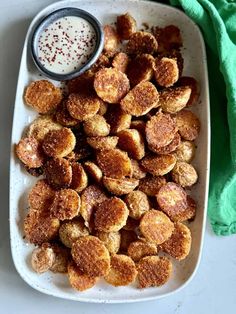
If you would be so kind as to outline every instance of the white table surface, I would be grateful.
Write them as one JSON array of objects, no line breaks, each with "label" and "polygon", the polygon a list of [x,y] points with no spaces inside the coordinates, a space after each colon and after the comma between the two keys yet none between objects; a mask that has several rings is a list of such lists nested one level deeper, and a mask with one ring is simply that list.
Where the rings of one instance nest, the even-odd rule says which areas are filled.
[{"label": "white table surface", "polygon": [[236,313],[236,236],[226,237],[215,237],[208,224],[206,232],[202,258],[199,269],[194,279],[186,288],[170,297],[156,301],[122,305],[89,304],[63,300],[44,295],[34,290],[25,283],[16,272],[11,257],[9,238],[8,213],[8,182],[10,142],[12,118],[16,85],[22,46],[27,29],[33,16],[45,6],[53,2],[52,0],[0,0],[0,163],[1,175],[0,198],[0,314],[21,314],[55,313],[59,314],[67,312],[71,314],[75,313],[86,314],[94,313],[99,314],[105,313],[114,314],[123,312],[131,314],[152,313],[215,314],[221,314]]}]

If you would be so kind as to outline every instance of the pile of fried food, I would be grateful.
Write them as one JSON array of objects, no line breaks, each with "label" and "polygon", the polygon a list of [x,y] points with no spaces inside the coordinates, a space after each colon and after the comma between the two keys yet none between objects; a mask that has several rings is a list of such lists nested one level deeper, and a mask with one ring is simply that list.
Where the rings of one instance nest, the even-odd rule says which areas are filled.
[{"label": "pile of fried food", "polygon": [[[67,273],[71,286],[80,291],[93,287],[102,276],[108,284],[115,286],[129,285],[137,279],[139,288],[164,285],[171,276],[173,259],[182,260],[189,254],[191,243],[191,232],[184,223],[194,218],[196,210],[196,203],[185,190],[195,184],[198,178],[195,168],[190,164],[195,154],[194,141],[199,134],[200,122],[196,115],[186,108],[196,103],[198,99],[198,85],[194,77],[182,77],[183,61],[180,50],[182,41],[179,29],[172,25],[163,28],[155,27],[148,31],[136,31],[136,21],[129,13],[117,17],[116,28],[110,25],[104,26],[105,40],[104,50],[96,63],[84,74],[66,83],[68,91],[65,95],[49,81],[43,80],[32,82],[26,89],[24,96],[25,103],[35,109],[40,115],[31,123],[25,135],[16,146],[16,153],[27,171],[34,176],[43,176],[30,191],[28,198],[29,210],[24,222],[25,239],[37,246],[32,255],[32,268],[40,274],[47,271]],[[124,43],[122,50],[117,49],[120,42]]]}]

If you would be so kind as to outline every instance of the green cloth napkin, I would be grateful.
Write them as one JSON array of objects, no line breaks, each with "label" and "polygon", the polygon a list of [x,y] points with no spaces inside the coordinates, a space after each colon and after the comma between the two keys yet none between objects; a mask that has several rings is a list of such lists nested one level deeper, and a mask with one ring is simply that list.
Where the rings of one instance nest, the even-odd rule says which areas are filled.
[{"label": "green cloth napkin", "polygon": [[171,4],[182,8],[188,16],[192,18],[201,28],[206,43],[208,62],[210,93],[211,119],[211,164],[210,185],[208,207],[208,215],[214,232],[218,235],[228,235],[236,233],[236,1],[216,0],[170,0]]}]

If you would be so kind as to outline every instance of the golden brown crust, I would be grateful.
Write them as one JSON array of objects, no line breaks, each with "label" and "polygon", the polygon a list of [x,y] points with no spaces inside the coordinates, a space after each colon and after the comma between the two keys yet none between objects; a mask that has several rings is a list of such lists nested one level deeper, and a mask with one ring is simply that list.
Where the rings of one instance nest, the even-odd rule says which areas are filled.
[{"label": "golden brown crust", "polygon": [[[181,138],[178,132],[175,135],[173,140],[167,145],[163,147],[157,148],[155,148],[155,152],[161,155],[164,155],[172,153],[176,151],[176,150],[179,146],[181,142]],[[177,158],[176,155],[175,153],[175,157]]]},{"label": "golden brown crust", "polygon": [[141,178],[138,189],[145,193],[148,196],[155,196],[158,192],[161,187],[166,184],[166,180],[165,177],[157,176],[151,176],[149,175],[142,179]]},{"label": "golden brown crust", "polygon": [[87,138],[87,141],[90,146],[96,150],[101,150],[114,149],[116,146],[118,142],[118,138],[117,136],[113,136],[101,137],[95,136],[97,137],[91,137]]},{"label": "golden brown crust", "polygon": [[110,267],[110,258],[109,253],[102,241],[95,237],[90,235],[88,236],[81,237],[73,243],[71,252],[73,259],[79,268],[85,273],[91,276],[97,277],[106,275],[109,271]]},{"label": "golden brown crust", "polygon": [[136,20],[128,13],[118,16],[117,17],[117,22],[116,27],[117,25],[117,30],[119,37],[123,40],[128,40],[133,33],[136,32]]},{"label": "golden brown crust", "polygon": [[190,141],[181,141],[180,144],[175,152],[175,157],[176,155],[177,161],[179,161],[188,162],[188,163],[192,161],[195,155],[195,151],[196,149],[194,143]]},{"label": "golden brown crust", "polygon": [[149,210],[149,211],[145,213],[140,222],[140,230],[144,237],[149,241],[158,245],[166,241],[171,235],[174,229],[174,225],[168,217],[168,216],[163,213],[163,212],[156,210]]},{"label": "golden brown crust", "polygon": [[183,139],[191,141],[195,140],[198,136],[200,131],[200,122],[198,118],[195,114],[188,110],[182,110],[176,114],[176,121],[178,129],[180,134]]},{"label": "golden brown crust", "polygon": [[131,159],[132,171],[132,175],[130,176],[134,179],[138,179],[137,180],[144,178],[146,176],[146,172],[137,160]]},{"label": "golden brown crust", "polygon": [[102,68],[105,68],[110,66],[110,61],[108,57],[109,56],[107,56],[103,53],[102,53],[97,60],[92,66],[90,69],[94,74]]},{"label": "golden brown crust", "polygon": [[159,94],[155,86],[150,82],[141,82],[132,89],[121,101],[121,109],[126,113],[136,116],[140,116],[144,115],[157,105],[159,97]]},{"label": "golden brown crust", "polygon": [[31,189],[28,195],[28,202],[30,207],[41,211],[46,209],[50,207],[53,201],[55,195],[55,191],[47,184],[46,180],[42,179],[43,180],[38,180],[34,187]]},{"label": "golden brown crust", "polygon": [[30,83],[25,90],[24,99],[27,105],[31,106],[33,108],[39,113],[40,113],[44,114],[49,113],[53,110],[58,106],[62,99],[62,94],[60,89],[56,87],[50,82],[46,80],[38,80],[40,81],[35,81]]},{"label": "golden brown crust", "polygon": [[95,228],[96,230],[106,232],[115,232],[120,230],[126,223],[129,213],[129,211],[125,203],[120,199],[116,197],[115,197],[108,199],[100,203],[96,206],[94,222]]},{"label": "golden brown crust", "polygon": [[57,108],[56,113],[55,111],[54,117],[55,121],[61,125],[67,127],[72,127],[77,125],[78,124],[78,120],[73,118],[69,113],[66,104],[64,100]]},{"label": "golden brown crust", "polygon": [[62,246],[55,243],[56,244],[52,243],[54,244],[50,244],[51,249],[52,248],[55,255],[55,258],[53,263],[51,267],[50,266],[50,271],[54,272],[55,273],[67,273],[67,268],[69,260],[69,257],[70,253],[68,249]]},{"label": "golden brown crust", "polygon": [[119,179],[122,178],[131,174],[131,162],[126,152],[124,152],[118,149],[111,149],[107,150],[102,150],[97,152],[97,161],[98,165],[106,177],[117,178]]},{"label": "golden brown crust", "polygon": [[79,193],[83,191],[87,186],[88,184],[88,178],[86,173],[83,167],[80,163],[76,162],[74,162],[71,164],[72,172],[72,178],[70,186],[71,189],[73,189]]},{"label": "golden brown crust", "polygon": [[103,183],[106,189],[111,193],[117,195],[122,195],[127,194],[131,192],[138,186],[139,182],[140,181],[133,178],[124,178],[118,179],[104,176],[103,179]]},{"label": "golden brown crust", "polygon": [[131,54],[141,54],[143,53],[152,54],[157,51],[158,45],[158,44],[155,38],[151,33],[139,31],[132,34],[130,37],[126,48],[128,53]]},{"label": "golden brown crust", "polygon": [[119,248],[120,248],[121,236],[119,232],[106,232],[98,231],[97,230],[96,235],[104,244],[108,250],[110,254],[114,254],[118,252]]},{"label": "golden brown crust", "polygon": [[49,160],[48,160],[44,167],[44,173],[49,184],[54,188],[65,188],[70,186],[72,179],[72,168],[68,160],[67,160],[63,158],[54,158]]},{"label": "golden brown crust", "polygon": [[87,172],[90,176],[95,182],[96,183],[100,183],[102,179],[103,175],[101,170],[94,162],[88,161],[84,163],[84,167]]},{"label": "golden brown crust", "polygon": [[127,251],[128,255],[131,257],[134,262],[137,262],[142,258],[146,256],[148,256],[157,255],[158,251],[157,246],[153,243],[146,242],[139,240],[140,241],[135,241],[131,243],[130,244]]},{"label": "golden brown crust", "polygon": [[87,119],[83,124],[84,131],[86,135],[90,137],[99,136],[106,136],[108,135],[110,131],[110,127],[108,123],[106,121],[104,117],[98,114],[96,114],[91,118]]},{"label": "golden brown crust", "polygon": [[190,97],[186,106],[188,107],[196,104],[199,98],[200,93],[199,90],[198,82],[193,77],[181,76],[177,83],[178,86],[187,86],[191,89],[191,93]]},{"label": "golden brown crust", "polygon": [[143,158],[145,154],[145,150],[144,141],[140,133],[135,129],[129,129],[119,132],[118,135],[119,139],[118,144],[119,148],[127,152],[130,157],[139,160]]},{"label": "golden brown crust", "polygon": [[189,187],[193,185],[197,182],[198,178],[198,175],[195,169],[192,165],[185,162],[177,162],[171,173],[173,181],[182,186],[183,187]]},{"label": "golden brown crust", "polygon": [[106,282],[114,286],[124,286],[128,285],[134,281],[136,277],[137,273],[137,271],[134,263],[131,258],[125,255],[118,254],[114,254],[111,258],[111,266],[109,272],[104,278]]},{"label": "golden brown crust", "polygon": [[33,250],[31,258],[31,265],[34,271],[38,273],[43,273],[49,270],[51,266],[52,266],[55,259],[55,255],[53,251],[50,247],[38,247]]},{"label": "golden brown crust", "polygon": [[112,67],[115,68],[121,72],[125,73],[129,62],[130,60],[127,54],[123,52],[118,52],[114,57],[112,63]]},{"label": "golden brown crust", "polygon": [[115,28],[110,25],[106,25],[103,27],[104,35],[104,41],[105,39],[104,45],[104,49],[105,53],[109,56],[113,56],[117,49],[118,44],[119,42],[119,38],[117,33],[115,29]]},{"label": "golden brown crust", "polygon": [[168,154],[164,155],[159,155],[161,156],[151,155],[147,156],[142,159],[141,164],[146,171],[155,176],[163,176],[170,172],[174,167],[176,163],[176,159],[174,155],[172,154]]},{"label": "golden brown crust", "polygon": [[41,146],[39,141],[32,137],[25,137],[27,138],[22,138],[19,142],[15,147],[16,153],[21,162],[30,168],[38,168],[42,166],[44,162],[44,157],[43,153],[41,149]]},{"label": "golden brown crust", "polygon": [[114,68],[106,68],[99,70],[95,75],[94,84],[94,88],[97,94],[100,98],[106,102],[115,104],[120,102],[121,99],[126,95],[130,88],[129,81],[126,75],[123,73]]},{"label": "golden brown crust", "polygon": [[59,236],[61,241],[66,247],[70,248],[72,247],[72,243],[78,239],[79,237],[89,235],[89,231],[82,220],[76,219],[74,219],[70,221],[66,221],[61,224],[59,231]]},{"label": "golden brown crust", "polygon": [[144,136],[145,136],[145,132],[146,124],[144,121],[140,120],[135,120],[131,121],[130,129],[131,127],[131,129],[135,129],[139,131],[141,135],[142,134]]},{"label": "golden brown crust", "polygon": [[116,134],[122,130],[130,128],[132,116],[122,111],[119,105],[112,105],[114,106],[109,106],[108,110],[105,116],[106,119],[111,128],[111,134]]},{"label": "golden brown crust", "polygon": [[81,292],[91,288],[95,285],[98,279],[97,277],[91,276],[81,271],[79,267],[72,261],[70,261],[70,262],[68,265],[68,275],[69,281],[72,287],[77,290]]},{"label": "golden brown crust", "polygon": [[169,279],[171,275],[172,271],[172,264],[170,260],[166,257],[152,256],[148,256],[143,258],[142,258],[137,265],[138,275],[139,288],[143,288],[159,286],[164,285]]},{"label": "golden brown crust", "polygon": [[169,58],[165,57],[161,57],[163,58],[156,58],[155,63],[155,67],[154,74],[157,84],[163,87],[169,87],[176,83],[179,77],[179,71],[177,63],[178,62],[174,59]]},{"label": "golden brown crust", "polygon": [[146,211],[147,212],[150,208],[150,207],[148,199],[146,195],[141,191],[132,191],[132,192],[127,195],[126,195],[124,200],[128,207],[129,211],[129,216],[135,219],[140,219]]}]

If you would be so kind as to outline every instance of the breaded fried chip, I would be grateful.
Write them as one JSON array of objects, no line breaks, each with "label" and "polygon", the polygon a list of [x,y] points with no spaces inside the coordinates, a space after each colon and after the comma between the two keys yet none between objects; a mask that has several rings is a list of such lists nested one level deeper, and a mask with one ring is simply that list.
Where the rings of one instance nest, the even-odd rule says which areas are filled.
[{"label": "breaded fried chip", "polygon": [[192,241],[191,233],[188,227],[181,223],[176,223],[175,226],[174,230],[171,236],[168,240],[161,244],[161,249],[168,254],[178,260],[182,260],[186,258],[188,255],[190,251],[191,245],[191,239]]},{"label": "breaded fried chip", "polygon": [[136,116],[140,116],[144,115],[149,112],[152,108],[156,107],[159,98],[159,94],[155,86],[150,82],[141,82],[132,89],[121,101],[121,109],[126,113]]},{"label": "breaded fried chip", "polygon": [[129,114],[128,114],[121,110],[119,105],[112,105],[114,106],[109,106],[108,110],[105,116],[106,120],[110,126],[111,128],[111,134],[116,134],[122,130],[130,128],[131,120],[132,116]]},{"label": "breaded fried chip", "polygon": [[175,120],[168,114],[165,114],[161,112],[158,113],[158,114],[154,116],[147,122],[146,127],[146,139],[148,143],[149,148],[153,151],[155,152],[155,150],[165,146],[171,143],[171,142],[174,138],[177,131]]},{"label": "breaded fried chip", "polygon": [[118,52],[114,57],[112,63],[112,67],[120,71],[121,72],[125,73],[129,62],[130,61],[128,55],[126,53],[122,52]]},{"label": "breaded fried chip", "polygon": [[116,27],[117,25],[117,30],[119,37],[123,40],[128,40],[133,33],[136,32],[136,22],[134,18],[128,13],[118,16],[117,17],[117,22]]},{"label": "breaded fried chip", "polygon": [[72,168],[68,160],[67,160],[63,158],[55,158],[48,160],[44,167],[44,172],[47,180],[52,187],[57,188],[65,188],[70,186],[72,179]]},{"label": "breaded fried chip", "polygon": [[67,81],[67,86],[69,95],[70,94],[74,93],[78,93],[80,94],[85,93],[86,95],[90,94],[94,94],[93,83],[94,79],[94,75],[93,71],[88,70],[79,76],[71,80]]},{"label": "breaded fried chip", "polygon": [[120,248],[121,236],[119,232],[106,232],[98,231],[97,233],[96,231],[96,236],[102,241],[108,250],[110,254],[114,254],[118,252],[119,248]]},{"label": "breaded fried chip", "polygon": [[41,148],[40,142],[36,139],[32,137],[25,137],[27,138],[22,138],[19,142],[15,147],[16,153],[21,162],[30,168],[38,168],[42,166],[44,162],[44,156],[42,151]]},{"label": "breaded fried chip", "polygon": [[143,288],[159,286],[164,285],[169,279],[171,275],[172,271],[172,264],[170,260],[166,257],[152,256],[149,256],[142,258],[139,262],[137,266],[138,274],[137,278],[139,283],[139,288]]},{"label": "breaded fried chip", "polygon": [[191,89],[191,93],[190,97],[186,106],[188,107],[196,104],[199,98],[199,89],[198,82],[193,77],[181,76],[177,83],[178,86],[187,86]]},{"label": "breaded fried chip", "polygon": [[61,224],[59,231],[59,236],[61,241],[66,247],[70,248],[72,247],[72,243],[78,239],[79,237],[89,235],[89,231],[82,220],[76,219],[74,219],[70,221],[66,221]]},{"label": "breaded fried chip", "polygon": [[55,255],[55,258],[53,263],[51,267],[50,266],[50,271],[54,272],[55,273],[67,273],[67,268],[69,260],[70,255],[70,251],[66,248],[58,244],[54,243],[49,245],[52,247],[50,248],[52,248]]},{"label": "breaded fried chip", "polygon": [[78,215],[79,213],[81,203],[80,198],[76,191],[75,191],[71,189],[60,189],[62,190],[56,192],[53,202],[49,209],[52,217],[55,217],[61,220],[71,219]]},{"label": "breaded fried chip", "polygon": [[110,25],[105,25],[103,28],[105,40],[104,45],[104,50],[107,56],[113,56],[116,51],[117,48],[119,43],[119,38],[117,33],[115,29],[115,28]]},{"label": "breaded fried chip", "polygon": [[101,101],[100,103],[100,107],[98,113],[98,114],[102,116],[105,115],[108,109],[108,106],[109,104],[105,102]]},{"label": "breaded fried chip", "polygon": [[70,115],[65,102],[62,102],[57,108],[57,109],[54,115],[54,119],[63,126],[68,127],[72,127],[77,125],[78,124],[78,120],[73,118],[71,115]]},{"label": "breaded fried chip", "polygon": [[153,56],[149,54],[140,54],[142,55],[138,55],[135,59],[132,59],[128,65],[127,70],[127,74],[129,81],[130,79],[130,84],[132,87],[144,81],[150,81],[152,78],[154,72],[154,68],[155,60]]},{"label": "breaded fried chip", "polygon": [[87,187],[88,183],[88,177],[83,167],[80,163],[76,162],[74,162],[71,164],[72,170],[72,180],[70,186],[71,189],[73,189],[79,193],[81,192]]},{"label": "breaded fried chip", "polygon": [[36,248],[35,248],[32,253],[31,260],[31,265],[34,271],[38,273],[43,273],[49,270],[51,266],[52,266],[55,259],[55,255],[51,247],[42,247],[44,246]]},{"label": "breaded fried chip", "polygon": [[127,44],[127,46],[126,48],[128,53],[131,54],[141,54],[143,53],[152,54],[157,51],[158,45],[158,44],[155,38],[151,33],[139,31],[132,34],[131,35]]},{"label": "breaded fried chip", "polygon": [[44,114],[49,113],[53,110],[58,106],[62,99],[62,94],[60,89],[56,87],[50,82],[46,80],[38,80],[40,81],[35,81],[30,83],[25,90],[24,99],[27,105],[31,106],[33,108],[39,113],[40,113]]},{"label": "breaded fried chip", "polygon": [[143,158],[145,154],[144,140],[143,139],[140,133],[135,129],[129,129],[119,132],[118,135],[119,139],[118,144],[119,148],[127,152],[130,157],[139,160]]},{"label": "breaded fried chip", "polygon": [[103,150],[114,149],[116,146],[118,142],[118,138],[117,136],[113,136],[101,137],[97,136],[95,137],[91,137],[87,138],[87,141],[89,145],[93,148],[97,150]]},{"label": "breaded fried chip", "polygon": [[[179,146],[181,142],[181,138],[178,132],[175,135],[173,140],[167,145],[163,147],[157,148],[155,148],[155,152],[161,155],[164,155],[169,154],[175,151],[176,151],[176,150]],[[176,155],[175,153],[175,156],[177,159]]]},{"label": "breaded fried chip", "polygon": [[102,68],[105,68],[110,66],[110,61],[108,57],[103,53],[102,53],[97,60],[92,66],[90,69],[90,71],[92,71],[94,73],[98,71]]},{"label": "breaded fried chip", "polygon": [[108,123],[106,121],[104,117],[98,114],[96,114],[91,118],[87,119],[83,124],[85,134],[90,137],[93,136],[106,136],[108,135],[110,131],[110,127]]},{"label": "breaded fried chip", "polygon": [[169,114],[174,114],[183,109],[187,104],[190,98],[191,92],[191,88],[187,86],[183,86],[181,87],[175,87],[166,89],[162,91],[160,91],[159,96],[159,104],[164,112],[171,113]]},{"label": "breaded fried chip", "polygon": [[135,241],[131,243],[130,244],[127,251],[128,255],[131,257],[134,262],[137,262],[142,258],[146,256],[148,256],[157,255],[158,251],[157,246],[153,243],[151,243],[139,240],[140,241]]},{"label": "breaded fried chip", "polygon": [[191,141],[195,140],[198,136],[200,131],[200,122],[198,118],[195,114],[188,110],[182,110],[176,114],[176,121],[178,129],[180,134],[183,139]]},{"label": "breaded fried chip", "polygon": [[99,70],[95,75],[94,84],[94,88],[98,96],[104,101],[110,103],[115,103],[113,104],[119,103],[122,98],[126,95],[130,88],[129,81],[126,75],[123,73],[114,68],[106,68]]},{"label": "breaded fried chip", "polygon": [[131,129],[135,129],[139,131],[143,136],[145,136],[145,132],[146,124],[144,121],[140,120],[135,120],[131,121],[130,129],[131,127]]},{"label": "breaded fried chip", "polygon": [[152,209],[145,213],[141,219],[140,224],[140,230],[144,237],[149,241],[158,245],[166,241],[171,235],[174,229],[174,225],[168,217],[167,215],[160,211]]},{"label": "breaded fried chip", "polygon": [[107,199],[107,196],[106,195],[99,186],[95,185],[90,185],[82,192],[81,197],[81,207],[80,211],[81,215],[87,223],[88,222],[89,222],[93,212],[94,206],[95,206],[101,202],[102,202]]},{"label": "breaded fried chip", "polygon": [[79,267],[72,261],[70,261],[70,262],[68,265],[68,275],[69,281],[72,287],[77,290],[81,292],[91,288],[95,285],[98,279],[98,278],[87,274],[81,271]]},{"label": "breaded fried chip", "polygon": [[122,178],[131,174],[131,162],[126,152],[124,152],[118,149],[108,149],[106,150],[102,150],[97,152],[97,161],[98,165],[104,174],[105,176],[113,178]]},{"label": "breaded fried chip", "polygon": [[138,179],[137,180],[144,178],[146,176],[146,172],[143,168],[139,163],[137,160],[131,159],[132,171],[132,175],[130,176],[134,179]]},{"label": "breaded fried chip", "polygon": [[176,155],[177,161],[179,161],[188,162],[188,163],[192,161],[194,157],[196,148],[195,147],[194,143],[190,141],[181,141],[180,144],[175,152],[175,157]]},{"label": "breaded fried chip", "polygon": [[158,192],[161,187],[166,184],[166,180],[165,177],[157,176],[153,176],[147,175],[145,178],[141,179],[139,185],[138,189],[143,192],[148,196],[155,196]]},{"label": "breaded fried chip", "polygon": [[55,195],[55,191],[47,184],[46,180],[42,179],[43,180],[38,180],[34,187],[33,187],[28,195],[28,202],[30,207],[41,211],[50,207],[53,201]]},{"label": "breaded fried chip", "polygon": [[125,203],[120,199],[116,197],[112,197],[114,198],[107,199],[100,203],[96,206],[94,222],[96,230],[106,232],[115,232],[120,230],[126,223],[129,213],[129,211]]},{"label": "breaded fried chip", "polygon": [[124,200],[129,210],[129,216],[135,219],[140,219],[146,211],[147,212],[150,208],[150,207],[148,199],[146,195],[141,191],[132,191],[132,192],[127,195],[126,195]]},{"label": "breaded fried chip", "polygon": [[159,155],[161,156],[151,155],[147,156],[142,159],[141,164],[143,166],[146,171],[155,176],[162,176],[170,172],[174,167],[176,163],[176,159],[174,155],[172,154],[167,154],[165,155]]},{"label": "breaded fried chip", "polygon": [[43,140],[44,137],[49,131],[61,129],[62,127],[61,125],[53,121],[52,117],[47,115],[41,115],[43,116],[38,116],[30,125],[27,131],[27,137],[33,137],[39,141]]},{"label": "breaded fried chip", "polygon": [[193,185],[197,182],[198,176],[198,175],[195,169],[192,165],[185,162],[177,162],[171,173],[173,181],[182,186],[183,187],[189,187]]},{"label": "breaded fried chip", "polygon": [[94,162],[88,161],[84,163],[84,167],[87,172],[90,176],[95,182],[96,183],[100,183],[102,179],[102,177],[103,175],[101,170]]},{"label": "breaded fried chip", "polygon": [[105,276],[109,272],[110,266],[110,258],[109,253],[103,242],[96,237],[90,235],[88,236],[81,237],[73,243],[72,248],[71,254],[73,259],[81,271],[91,276],[97,277],[100,276]]},{"label": "breaded fried chip", "polygon": [[117,195],[122,195],[127,194],[131,192],[138,186],[139,182],[140,181],[133,178],[124,178],[118,179],[104,176],[103,179],[103,183],[106,189],[111,193]]},{"label": "breaded fried chip", "polygon": [[180,31],[178,27],[174,25],[169,25],[163,28],[155,27],[153,31],[153,35],[154,35],[158,43],[158,52],[167,52],[172,50],[173,49],[178,49],[183,46],[182,45],[182,39]]},{"label": "breaded fried chip", "polygon": [[64,128],[57,130],[53,130],[47,133],[44,138],[43,140],[42,147],[46,155],[50,157],[64,157],[72,152],[75,147],[76,141],[76,139],[72,131],[68,128]]},{"label": "breaded fried chip", "polygon": [[173,221],[175,216],[176,215],[180,214],[186,210],[188,205],[187,202],[187,195],[183,188],[178,185],[177,184],[172,182],[168,182],[168,183],[161,187],[158,192],[156,196],[157,201],[159,205],[163,212],[165,212]]},{"label": "breaded fried chip", "polygon": [[155,64],[154,74],[157,84],[163,87],[169,87],[176,83],[179,77],[179,71],[178,67],[177,62],[175,59],[164,57],[160,58],[156,58],[155,63]]},{"label": "breaded fried chip", "polygon": [[114,286],[124,286],[128,285],[134,281],[136,277],[137,273],[136,269],[135,264],[131,258],[125,255],[118,254],[114,254],[111,258],[111,266],[109,272],[104,278],[106,282]]}]

